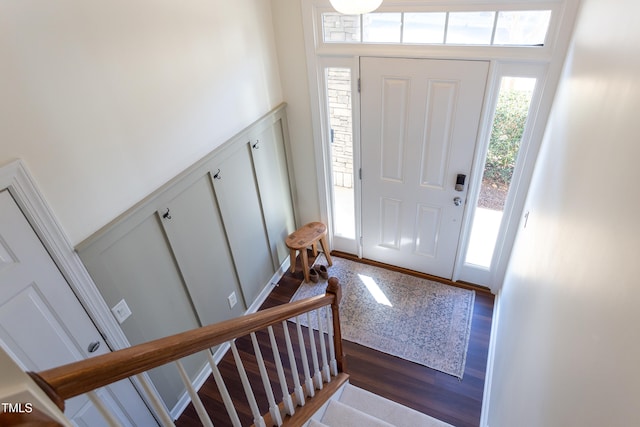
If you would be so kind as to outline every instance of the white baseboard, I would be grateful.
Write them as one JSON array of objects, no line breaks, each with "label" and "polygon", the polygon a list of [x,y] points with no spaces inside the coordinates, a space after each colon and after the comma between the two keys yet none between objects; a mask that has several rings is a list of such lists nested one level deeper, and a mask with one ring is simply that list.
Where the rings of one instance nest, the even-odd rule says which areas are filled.
[{"label": "white baseboard", "polygon": [[489,346],[487,364],[484,387],[480,424],[481,427],[489,427],[488,420],[491,399],[491,395],[493,371],[495,360],[496,337],[500,318],[499,314],[500,310],[500,302],[501,290],[499,290],[494,300],[494,307],[493,311],[491,329]]},{"label": "white baseboard", "polygon": [[278,282],[286,272],[290,265],[289,257],[284,261],[268,282],[264,287],[261,292],[256,298],[252,304],[248,307],[244,314],[248,314],[256,312],[264,302]]}]

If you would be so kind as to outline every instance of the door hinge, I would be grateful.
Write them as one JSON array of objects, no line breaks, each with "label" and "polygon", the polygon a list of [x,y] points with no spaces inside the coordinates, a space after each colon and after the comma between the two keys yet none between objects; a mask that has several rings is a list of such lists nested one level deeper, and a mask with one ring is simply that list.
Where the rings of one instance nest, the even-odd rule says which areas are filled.
[{"label": "door hinge", "polygon": [[362,180],[362,168],[359,168],[359,179]]},{"label": "door hinge", "polygon": [[361,93],[361,79],[359,78],[358,77],[357,86],[358,93]]}]

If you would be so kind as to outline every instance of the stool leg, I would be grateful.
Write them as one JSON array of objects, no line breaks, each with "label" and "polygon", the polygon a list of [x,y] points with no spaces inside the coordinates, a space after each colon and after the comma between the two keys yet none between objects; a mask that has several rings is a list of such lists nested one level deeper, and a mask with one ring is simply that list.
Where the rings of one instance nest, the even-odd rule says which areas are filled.
[{"label": "stool leg", "polygon": [[320,239],[321,246],[325,255],[326,258],[329,266],[333,265],[328,245],[326,238],[326,236],[322,236]]},{"label": "stool leg", "polygon": [[290,272],[293,273],[295,272],[296,262],[296,250],[294,249],[290,249]]},{"label": "stool leg", "polygon": [[308,256],[306,248],[305,248],[300,251],[301,252],[302,264],[304,276],[304,280],[305,282],[309,282],[310,280],[309,275]]},{"label": "stool leg", "polygon": [[312,252],[314,257],[317,257],[318,253],[317,246],[317,241],[313,241],[311,245],[312,247]]}]

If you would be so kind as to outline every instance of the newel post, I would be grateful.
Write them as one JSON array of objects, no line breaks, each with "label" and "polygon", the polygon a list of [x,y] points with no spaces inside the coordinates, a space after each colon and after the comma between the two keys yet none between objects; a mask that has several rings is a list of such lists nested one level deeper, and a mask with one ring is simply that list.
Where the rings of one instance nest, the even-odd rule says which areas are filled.
[{"label": "newel post", "polygon": [[333,331],[334,333],[333,337],[336,355],[336,361],[339,372],[343,372],[346,368],[346,359],[343,350],[341,332],[339,309],[339,305],[342,297],[341,287],[337,278],[336,277],[329,278],[326,293],[336,295],[331,305],[333,326]]}]

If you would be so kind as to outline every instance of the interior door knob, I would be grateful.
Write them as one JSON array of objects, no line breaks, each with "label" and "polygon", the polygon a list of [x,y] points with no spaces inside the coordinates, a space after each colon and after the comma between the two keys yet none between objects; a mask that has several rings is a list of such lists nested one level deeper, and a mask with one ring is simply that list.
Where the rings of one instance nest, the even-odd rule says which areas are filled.
[{"label": "interior door knob", "polygon": [[462,205],[462,199],[459,197],[455,197],[453,200],[453,201],[455,205],[455,206],[459,206]]},{"label": "interior door knob", "polygon": [[99,341],[95,341],[91,343],[90,343],[87,349],[88,351],[88,352],[92,353],[96,351],[97,351],[100,346],[100,342]]}]

